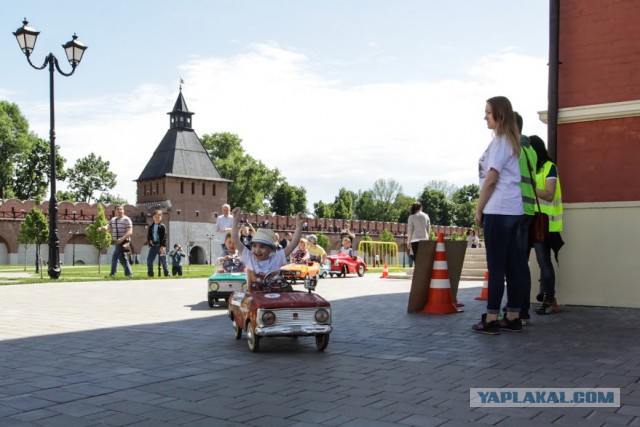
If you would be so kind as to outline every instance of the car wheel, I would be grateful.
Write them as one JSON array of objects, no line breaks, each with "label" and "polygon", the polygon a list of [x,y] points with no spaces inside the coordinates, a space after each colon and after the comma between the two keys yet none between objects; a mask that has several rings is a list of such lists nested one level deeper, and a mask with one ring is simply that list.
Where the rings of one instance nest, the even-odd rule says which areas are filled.
[{"label": "car wheel", "polygon": [[363,277],[365,273],[365,268],[363,264],[359,264],[358,266],[357,273],[359,277]]},{"label": "car wheel", "polygon": [[327,348],[329,341],[329,335],[328,333],[326,334],[320,334],[315,336],[317,349],[319,351],[323,351]]},{"label": "car wheel", "polygon": [[320,276],[320,278],[322,278],[323,279],[327,277],[327,272],[325,271],[326,272],[322,272]]},{"label": "car wheel", "polygon": [[242,330],[237,324],[234,320],[233,322],[233,326],[235,334],[235,338],[238,340],[241,338],[242,334]]},{"label": "car wheel", "polygon": [[212,298],[208,298],[208,304],[210,308],[213,308],[214,307],[214,303]]},{"label": "car wheel", "polygon": [[255,329],[252,323],[250,322],[249,321],[248,326],[246,331],[247,335],[247,340],[249,348],[252,352],[258,352],[259,350],[259,345],[260,337],[255,334]]},{"label": "car wheel", "polygon": [[343,278],[346,277],[347,273],[347,266],[345,265],[344,266],[343,264],[342,269],[341,275]]},{"label": "car wheel", "polygon": [[334,274],[332,273],[330,273],[330,277],[333,278],[334,276]]}]

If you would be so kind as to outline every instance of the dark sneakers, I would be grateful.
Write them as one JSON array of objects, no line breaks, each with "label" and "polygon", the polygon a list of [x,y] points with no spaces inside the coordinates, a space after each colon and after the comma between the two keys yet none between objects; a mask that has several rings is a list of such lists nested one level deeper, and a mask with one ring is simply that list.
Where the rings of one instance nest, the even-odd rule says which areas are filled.
[{"label": "dark sneakers", "polygon": [[480,322],[472,326],[472,330],[479,333],[495,335],[500,333],[500,324],[498,320],[487,322],[485,321],[486,317],[486,313],[483,314]]},{"label": "dark sneakers", "polygon": [[499,325],[499,329],[502,330],[517,332],[521,332],[522,330],[523,325],[522,320],[518,318],[519,319],[508,320],[505,316],[502,320],[498,321]]}]

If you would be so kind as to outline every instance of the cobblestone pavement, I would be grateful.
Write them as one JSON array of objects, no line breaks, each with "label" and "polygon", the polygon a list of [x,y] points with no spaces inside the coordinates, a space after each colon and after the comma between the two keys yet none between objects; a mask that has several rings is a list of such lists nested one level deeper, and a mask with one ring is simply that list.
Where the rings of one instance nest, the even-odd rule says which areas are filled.
[{"label": "cobblestone pavement", "polygon": [[[274,338],[261,340],[261,353],[250,353],[245,340],[236,340],[225,309],[207,307],[204,279],[163,280],[0,286],[0,426],[85,426],[90,425],[133,426],[385,426],[390,425],[445,426],[495,425],[500,426],[640,426],[640,309],[568,307],[564,313],[533,318],[534,324],[521,333],[504,332],[497,336],[474,334],[469,329],[483,311],[484,302],[475,301],[481,282],[465,282],[457,300],[466,304],[463,313],[442,316],[406,314],[410,282],[369,276],[321,280],[317,291],[333,303],[334,331],[327,351],[319,353],[312,338]],[[622,405],[618,408],[470,408],[468,390],[472,387],[620,387]]]}]

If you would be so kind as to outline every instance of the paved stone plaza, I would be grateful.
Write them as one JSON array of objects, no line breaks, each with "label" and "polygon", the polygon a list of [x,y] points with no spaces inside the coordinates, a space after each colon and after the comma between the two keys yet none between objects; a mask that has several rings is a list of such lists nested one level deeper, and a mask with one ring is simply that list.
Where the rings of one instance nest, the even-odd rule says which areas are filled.
[{"label": "paved stone plaza", "polygon": [[[442,316],[406,314],[410,280],[379,279],[375,274],[363,278],[325,279],[317,286],[320,294],[332,301],[334,330],[327,352],[318,353],[313,338],[274,338],[261,340],[261,353],[250,353],[245,340],[236,341],[225,309],[208,309],[204,279],[165,280],[0,286],[0,426],[83,426],[87,425],[184,426],[381,426],[390,425],[445,426],[495,425],[500,426],[640,426],[640,309],[570,307],[562,314],[532,317],[534,324],[521,333],[506,332],[493,337],[470,332],[485,304],[475,300],[482,282],[462,282],[458,300],[466,304],[464,313]],[[470,387],[620,387],[622,407],[616,408],[469,408]]]}]

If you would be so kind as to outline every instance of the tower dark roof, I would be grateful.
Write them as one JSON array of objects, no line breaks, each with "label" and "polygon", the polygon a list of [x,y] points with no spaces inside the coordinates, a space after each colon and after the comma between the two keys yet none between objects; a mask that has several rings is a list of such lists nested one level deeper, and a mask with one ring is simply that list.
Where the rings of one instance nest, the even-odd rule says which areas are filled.
[{"label": "tower dark roof", "polygon": [[188,115],[193,115],[194,113],[189,112],[188,108],[187,107],[186,102],[182,94],[181,89],[180,90],[180,91],[172,112],[166,114],[172,114],[178,112],[182,112],[190,114]]},{"label": "tower dark roof", "polygon": [[170,127],[137,180],[138,181],[155,179],[167,176],[172,176],[199,179],[232,182],[221,177],[218,171],[195,132],[191,127],[191,116],[195,113],[189,112],[181,91],[180,91],[172,112],[168,113],[171,119]]}]

